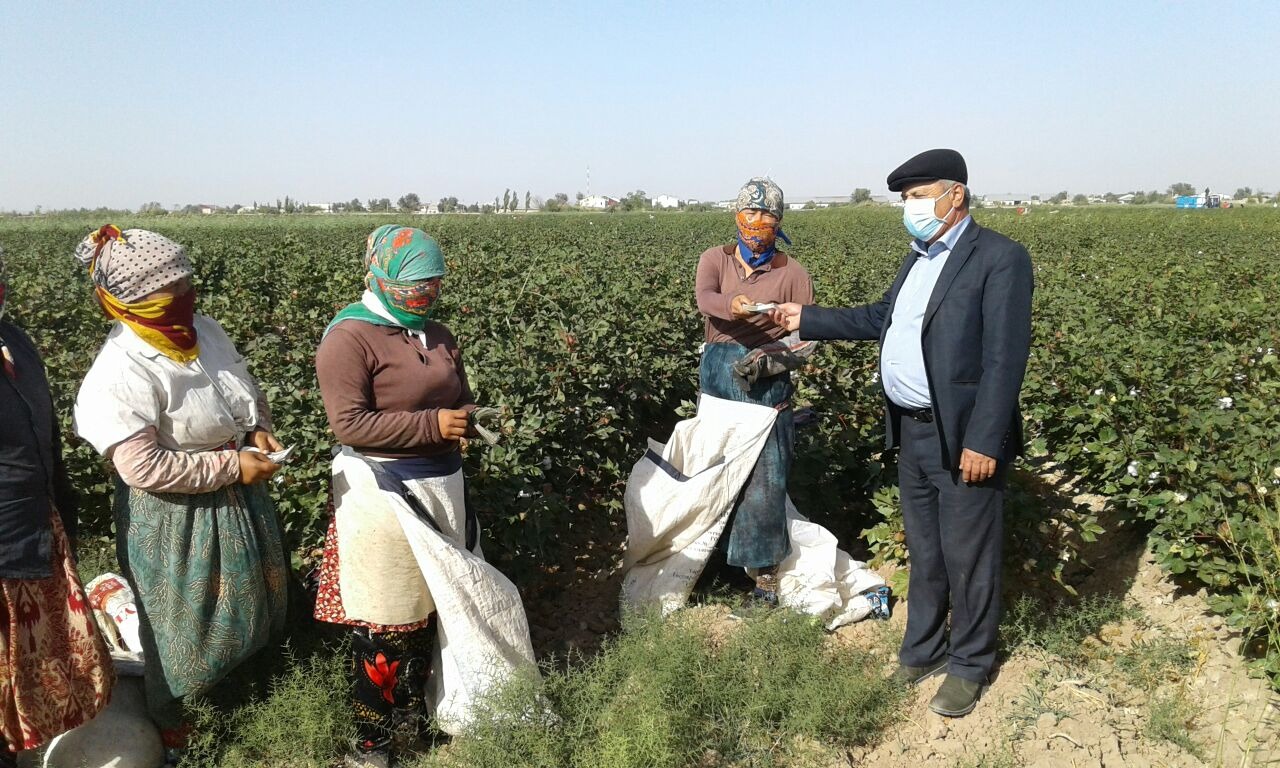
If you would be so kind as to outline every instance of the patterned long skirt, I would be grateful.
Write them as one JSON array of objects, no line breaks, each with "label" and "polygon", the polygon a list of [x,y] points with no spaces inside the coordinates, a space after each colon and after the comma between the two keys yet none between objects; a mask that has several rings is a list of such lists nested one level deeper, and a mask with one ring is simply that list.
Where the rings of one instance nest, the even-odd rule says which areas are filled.
[{"label": "patterned long skirt", "polygon": [[137,597],[141,639],[145,660],[145,688],[149,713],[163,729],[181,725],[181,699],[203,693],[282,632],[286,615],[287,568],[279,525],[269,496],[263,485],[234,485],[203,494],[156,494],[130,488],[117,477],[114,504],[119,562]]},{"label": "patterned long skirt", "polygon": [[[788,407],[780,411],[769,436],[731,514],[725,557],[729,565],[747,568],[765,568],[779,564],[791,552],[785,510],[788,478],[794,454],[794,411]],[[793,394],[790,373],[758,379],[748,392],[743,392],[733,378],[731,366],[751,351],[746,347],[735,343],[707,343],[700,364],[700,384],[702,392],[718,398],[776,407],[788,402]]]},{"label": "patterned long skirt", "polygon": [[53,514],[53,569],[50,577],[42,579],[0,579],[0,732],[9,751],[33,749],[93,718],[107,705],[115,677],[110,655],[85,596],[59,515]]}]

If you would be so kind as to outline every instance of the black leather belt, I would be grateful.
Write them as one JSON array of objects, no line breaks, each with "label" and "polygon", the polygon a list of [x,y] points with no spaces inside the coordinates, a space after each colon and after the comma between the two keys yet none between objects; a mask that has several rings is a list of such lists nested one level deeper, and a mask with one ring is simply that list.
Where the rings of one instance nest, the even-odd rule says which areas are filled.
[{"label": "black leather belt", "polygon": [[915,409],[908,409],[899,407],[898,410],[904,415],[912,419],[922,423],[932,423],[934,420],[934,415],[931,408]]}]

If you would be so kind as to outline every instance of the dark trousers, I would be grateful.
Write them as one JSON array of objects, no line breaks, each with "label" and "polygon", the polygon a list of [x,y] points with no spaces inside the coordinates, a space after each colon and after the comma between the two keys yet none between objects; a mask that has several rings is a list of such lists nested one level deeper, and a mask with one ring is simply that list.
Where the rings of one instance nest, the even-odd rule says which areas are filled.
[{"label": "dark trousers", "polygon": [[[1003,523],[1001,519],[1007,462],[1001,461],[994,477],[980,484],[966,485],[958,473],[944,467],[940,438],[935,423],[924,423],[902,416],[899,480],[902,510],[910,567],[907,626],[900,652],[901,664],[924,667],[948,659],[948,673],[971,681],[986,682],[994,662],[1000,613]],[[945,630],[948,607],[951,613],[950,638]]]}]

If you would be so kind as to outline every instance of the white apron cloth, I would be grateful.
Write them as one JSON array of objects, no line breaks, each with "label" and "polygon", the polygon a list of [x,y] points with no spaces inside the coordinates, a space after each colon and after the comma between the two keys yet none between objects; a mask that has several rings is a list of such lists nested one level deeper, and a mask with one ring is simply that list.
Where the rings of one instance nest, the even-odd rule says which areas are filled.
[{"label": "white apron cloth", "polygon": [[[623,604],[633,609],[657,606],[666,614],[684,605],[724,529],[734,504],[769,435],[777,414],[774,408],[702,395],[696,417],[678,423],[666,445],[650,440],[648,452],[634,467],[623,498],[629,532],[624,562]],[[873,607],[865,593],[885,584],[882,578],[838,548],[831,532],[801,516],[787,499],[787,515],[792,552],[778,567],[780,603],[821,618],[829,630],[866,617]]]},{"label": "white apron cloth", "polygon": [[[426,699],[442,731],[459,736],[469,726],[477,706],[517,674],[537,674],[526,615],[517,588],[500,571],[484,561],[477,544],[473,552],[465,549],[465,504],[461,470],[447,477],[411,481],[404,484],[440,530],[422,518],[405,497],[381,484],[375,462],[344,446],[335,454],[333,462],[335,505],[343,498],[346,505],[337,513],[343,606],[349,616],[379,623],[409,623],[385,620],[398,610],[412,615],[426,607],[437,613],[437,635]],[[390,539],[407,548],[414,573],[405,575],[409,583],[423,584],[422,594],[401,600],[391,597],[380,599],[372,610],[348,598],[347,570],[360,558],[360,546],[368,546],[370,559],[383,568],[391,564],[385,550]],[[365,535],[388,536],[359,544],[357,538],[343,538],[343,516],[354,518],[345,524]],[[361,592],[356,579],[352,578],[352,596]]]}]

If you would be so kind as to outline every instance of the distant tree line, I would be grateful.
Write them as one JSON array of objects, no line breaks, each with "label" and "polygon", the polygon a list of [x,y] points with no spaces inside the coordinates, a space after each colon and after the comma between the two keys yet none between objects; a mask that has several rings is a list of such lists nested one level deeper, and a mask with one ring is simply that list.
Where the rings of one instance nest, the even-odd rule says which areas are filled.
[{"label": "distant tree line", "polygon": [[[359,198],[320,205],[304,203],[289,196],[266,202],[253,201],[251,206],[196,204],[174,205],[168,208],[161,202],[149,201],[139,206],[135,213],[145,216],[161,216],[173,214],[199,215],[206,212],[229,213],[249,212],[262,214],[333,213],[416,213],[424,211],[424,204],[419,194],[409,191],[394,202],[389,198],[367,198],[363,203]],[[1046,199],[1047,203],[1057,205],[1070,204],[1080,206],[1095,202],[1139,205],[1172,204],[1178,196],[1197,195],[1197,187],[1185,181],[1168,185],[1167,190],[1138,190],[1127,193],[1110,192],[1097,196],[1061,191]],[[495,195],[492,203],[462,203],[455,195],[438,198],[434,213],[480,213],[511,212],[522,210],[519,192],[507,187],[501,196]],[[579,191],[571,203],[568,193],[558,192],[546,198],[537,197],[527,190],[523,194],[523,211],[559,212],[573,209],[586,197]],[[81,214],[108,217],[133,214],[131,210],[106,208],[46,209],[37,205],[33,211],[36,215]],[[609,210],[630,211],[653,210],[653,202],[644,190],[636,189],[621,199]],[[1232,199],[1241,202],[1280,204],[1280,195],[1246,186],[1236,189]],[[864,205],[872,202],[871,190],[859,187],[853,191],[844,205]],[[715,210],[714,204],[681,201],[680,208],[687,211]],[[982,202],[976,197],[973,206],[980,207]],[[1040,201],[1039,196],[1032,196],[1031,201]],[[21,216],[16,210],[7,213]]]}]

